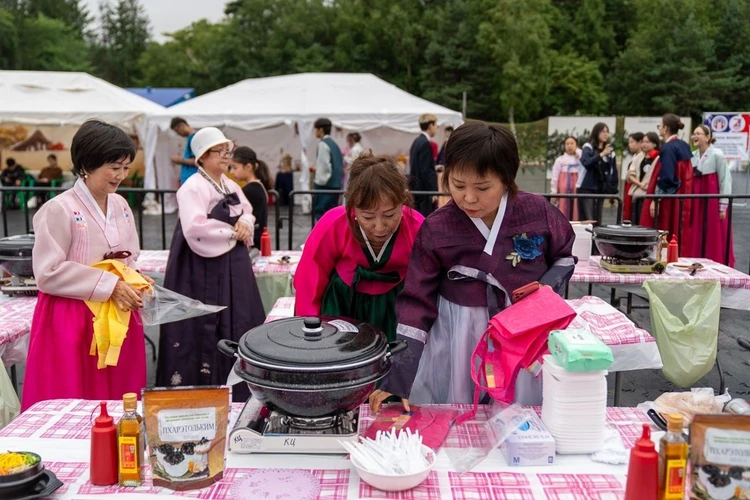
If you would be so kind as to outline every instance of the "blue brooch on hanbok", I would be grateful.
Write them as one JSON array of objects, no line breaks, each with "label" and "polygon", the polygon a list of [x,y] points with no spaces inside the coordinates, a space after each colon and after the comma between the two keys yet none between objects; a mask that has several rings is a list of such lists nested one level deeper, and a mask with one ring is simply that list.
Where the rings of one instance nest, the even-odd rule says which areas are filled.
[{"label": "blue brooch on hanbok", "polygon": [[543,255],[540,247],[544,241],[543,237],[539,235],[529,236],[525,233],[515,235],[512,237],[514,249],[506,258],[506,260],[510,260],[514,268],[522,260],[533,260],[542,255]]}]

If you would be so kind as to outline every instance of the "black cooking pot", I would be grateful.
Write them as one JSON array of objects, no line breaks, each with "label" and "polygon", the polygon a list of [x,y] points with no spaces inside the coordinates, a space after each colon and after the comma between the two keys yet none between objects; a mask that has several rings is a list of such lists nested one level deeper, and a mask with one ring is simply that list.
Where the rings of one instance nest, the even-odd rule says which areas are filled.
[{"label": "black cooking pot", "polygon": [[32,254],[35,238],[33,234],[26,234],[0,238],[0,267],[10,274],[20,278],[33,278]]},{"label": "black cooking pot", "polygon": [[388,344],[384,333],[369,324],[334,318],[308,318],[294,317],[261,325],[243,335],[239,343],[222,340],[217,345],[222,353],[240,359],[235,365],[235,371],[248,385],[254,397],[290,416],[312,418],[332,415],[352,410],[365,402],[378,383],[390,370],[391,356],[406,349],[406,343],[402,341]]},{"label": "black cooking pot", "polygon": [[635,259],[643,259],[653,255],[661,237],[662,231],[642,226],[634,226],[629,221],[625,221],[620,225],[613,225],[597,226],[592,229],[593,239],[602,256],[626,260]]}]

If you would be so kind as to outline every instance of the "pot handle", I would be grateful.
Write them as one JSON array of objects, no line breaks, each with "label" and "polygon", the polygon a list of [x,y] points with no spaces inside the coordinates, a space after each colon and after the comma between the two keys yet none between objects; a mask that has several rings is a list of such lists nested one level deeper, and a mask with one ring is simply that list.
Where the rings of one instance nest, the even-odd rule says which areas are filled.
[{"label": "pot handle", "polygon": [[389,351],[386,355],[387,357],[391,357],[402,352],[408,348],[407,342],[403,340],[388,343]]},{"label": "pot handle", "polygon": [[229,357],[237,357],[237,353],[239,344],[236,342],[224,339],[223,339],[218,342],[217,346],[219,351]]}]

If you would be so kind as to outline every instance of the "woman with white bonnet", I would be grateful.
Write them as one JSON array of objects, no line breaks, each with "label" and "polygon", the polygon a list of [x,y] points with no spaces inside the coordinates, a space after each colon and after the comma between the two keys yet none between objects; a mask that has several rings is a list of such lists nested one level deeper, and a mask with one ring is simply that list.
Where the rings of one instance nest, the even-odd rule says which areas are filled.
[{"label": "woman with white bonnet", "polygon": [[[181,386],[220,385],[225,383],[233,365],[232,360],[217,351],[217,342],[222,339],[238,341],[243,334],[264,322],[265,314],[252,268],[248,247],[252,244],[255,225],[252,207],[239,186],[225,175],[235,146],[215,127],[206,127],[195,133],[191,145],[199,172],[190,177],[177,192],[179,219],[173,235],[164,287],[210,305],[228,306],[219,313],[163,325],[161,331],[156,386]],[[234,401],[244,401],[250,396],[243,383],[234,387]]]}]

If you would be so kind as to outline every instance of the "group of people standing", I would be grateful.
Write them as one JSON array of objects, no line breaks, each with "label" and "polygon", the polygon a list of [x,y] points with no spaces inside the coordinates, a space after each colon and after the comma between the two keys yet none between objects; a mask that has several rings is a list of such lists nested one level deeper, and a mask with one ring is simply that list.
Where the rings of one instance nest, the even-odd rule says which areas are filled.
[{"label": "group of people standing", "polygon": [[[457,128],[446,145],[443,186],[452,200],[426,218],[413,208],[407,177],[392,158],[365,153],[352,161],[344,205],[327,211],[309,236],[294,278],[297,295],[297,314],[346,316],[379,326],[390,339],[404,339],[410,348],[395,359],[392,372],[370,399],[374,409],[392,395],[419,403],[469,403],[472,399],[471,354],[490,317],[510,304],[512,291],[536,281],[562,292],[575,267],[571,252],[575,235],[568,220],[542,197],[519,191],[515,181],[520,162],[514,134],[502,127],[473,122]],[[102,269],[103,261],[136,268],[140,247],[131,208],[115,190],[127,175],[136,151],[131,139],[118,128],[96,120],[84,124],[73,139],[71,151],[77,181],[74,188],[48,201],[33,218],[37,238],[33,258],[40,293],[32,325],[23,399],[24,410],[40,400],[59,398],[116,399],[126,392],[139,392],[146,384],[144,333],[138,312],[143,305],[143,291],[153,281],[137,274],[127,279]],[[229,306],[220,313],[161,326],[157,386],[224,384],[232,368],[232,360],[218,353],[218,339],[236,339],[266,319],[248,253],[257,229],[255,209],[241,188],[225,173],[256,168],[253,158],[240,151],[217,129],[208,126],[192,134],[190,144],[196,170],[178,190],[179,220],[172,241],[165,282],[167,288],[205,303]],[[96,332],[90,303],[108,303],[128,315],[116,362],[100,368],[90,346]],[[235,400],[247,397],[245,387],[235,387]]]},{"label": "group of people standing", "polygon": [[[643,195],[704,194],[732,194],[732,177],[722,151],[712,145],[715,141],[709,127],[701,124],[694,129],[692,137],[696,150],[691,152],[690,146],[677,135],[685,126],[677,115],[666,114],[657,128],[658,132],[634,133],[629,136],[628,146],[633,158],[628,168],[624,196],[623,219],[645,226],[658,228],[680,237],[680,255],[688,257],[704,257],[733,266],[734,262],[730,228],[726,219],[728,199],[681,200],[666,198],[657,202]],[[570,136],[565,139],[565,153],[556,159],[552,172],[551,193],[619,194],[619,179],[615,155],[606,123],[597,123],[588,141],[579,150],[577,138]],[[601,224],[603,203],[607,197],[570,199],[560,198],[553,201],[569,220],[591,220]]]}]

